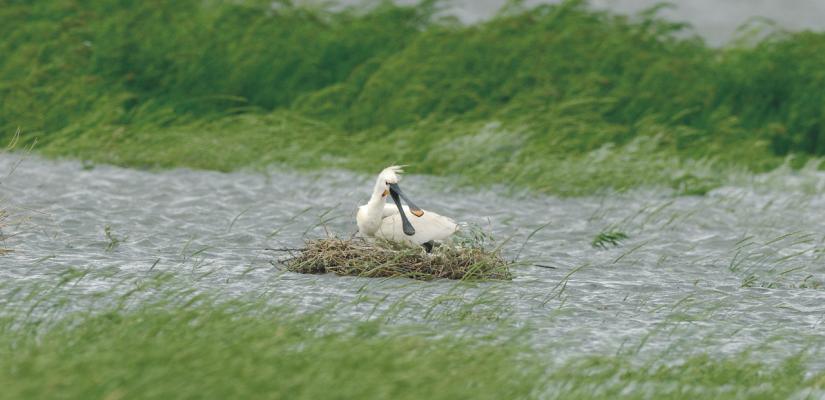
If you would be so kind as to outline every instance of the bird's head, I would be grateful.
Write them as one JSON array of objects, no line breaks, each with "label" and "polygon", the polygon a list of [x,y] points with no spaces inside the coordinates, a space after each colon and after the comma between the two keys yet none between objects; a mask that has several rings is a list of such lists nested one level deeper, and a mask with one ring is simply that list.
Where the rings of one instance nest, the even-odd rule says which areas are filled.
[{"label": "bird's head", "polygon": [[397,184],[400,180],[400,176],[403,172],[402,166],[391,166],[386,168],[381,172],[379,176],[379,180],[384,184],[388,186],[392,184]]},{"label": "bird's head", "polygon": [[402,166],[391,166],[384,169],[379,175],[377,183],[377,188],[382,191],[382,198],[386,198],[389,194],[401,212],[401,197],[406,201],[411,213],[419,218],[425,213],[419,208],[408,198],[404,194],[398,184],[400,180],[400,176],[403,172]]}]

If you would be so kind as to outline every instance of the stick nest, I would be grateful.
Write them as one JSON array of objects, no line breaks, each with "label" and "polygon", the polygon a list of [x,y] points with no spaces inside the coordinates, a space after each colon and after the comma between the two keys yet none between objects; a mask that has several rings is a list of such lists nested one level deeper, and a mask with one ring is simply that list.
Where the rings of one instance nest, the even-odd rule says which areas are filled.
[{"label": "stick nest", "polygon": [[440,278],[460,280],[508,280],[513,278],[509,268],[512,263],[501,257],[499,250],[489,251],[479,247],[465,247],[454,245],[443,245],[435,248],[432,253],[427,253],[421,248],[411,248],[401,245],[384,241],[378,241],[373,243],[358,239],[345,240],[336,238],[328,238],[307,241],[305,248],[297,250],[291,257],[283,262],[290,271],[309,274],[333,273],[339,275],[370,277],[404,277],[421,280],[430,280]]}]

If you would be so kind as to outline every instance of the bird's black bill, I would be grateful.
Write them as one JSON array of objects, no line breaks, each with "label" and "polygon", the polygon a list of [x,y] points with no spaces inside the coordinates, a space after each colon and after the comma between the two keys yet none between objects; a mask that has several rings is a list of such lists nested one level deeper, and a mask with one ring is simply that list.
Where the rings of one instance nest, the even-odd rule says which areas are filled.
[{"label": "bird's black bill", "polygon": [[[395,193],[403,199],[407,204],[409,208],[411,213],[417,217],[423,216],[424,212],[411,201],[401,190],[398,184],[389,184],[391,194]],[[400,208],[400,202],[399,205]]]},{"label": "bird's black bill", "polygon": [[402,225],[403,231],[406,235],[411,236],[415,234],[415,230],[410,222],[406,216],[402,206],[400,197],[398,192],[392,189],[392,184],[391,187],[390,194],[398,209],[402,220]]}]

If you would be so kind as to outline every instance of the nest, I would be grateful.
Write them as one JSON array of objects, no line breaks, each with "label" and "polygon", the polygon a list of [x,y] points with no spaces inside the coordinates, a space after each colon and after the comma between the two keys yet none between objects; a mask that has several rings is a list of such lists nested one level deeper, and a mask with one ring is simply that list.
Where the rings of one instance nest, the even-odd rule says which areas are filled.
[{"label": "nest", "polygon": [[300,249],[288,259],[283,261],[289,271],[310,274],[333,273],[339,275],[370,277],[404,277],[421,280],[429,280],[441,278],[460,280],[508,280],[513,278],[509,268],[511,263],[502,258],[498,250],[489,251],[479,247],[466,247],[451,245],[443,245],[435,248],[432,253],[427,253],[421,248],[412,248],[384,241],[370,242],[358,239],[346,240],[335,238],[306,241],[306,248]]}]

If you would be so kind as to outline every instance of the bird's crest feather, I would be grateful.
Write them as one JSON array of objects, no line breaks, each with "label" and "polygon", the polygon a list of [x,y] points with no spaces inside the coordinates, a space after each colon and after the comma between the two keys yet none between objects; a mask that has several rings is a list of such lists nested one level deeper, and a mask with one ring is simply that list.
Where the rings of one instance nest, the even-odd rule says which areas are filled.
[{"label": "bird's crest feather", "polygon": [[391,166],[384,169],[379,176],[379,178],[392,183],[396,183],[399,179],[401,174],[403,174],[403,166],[399,166]]}]

